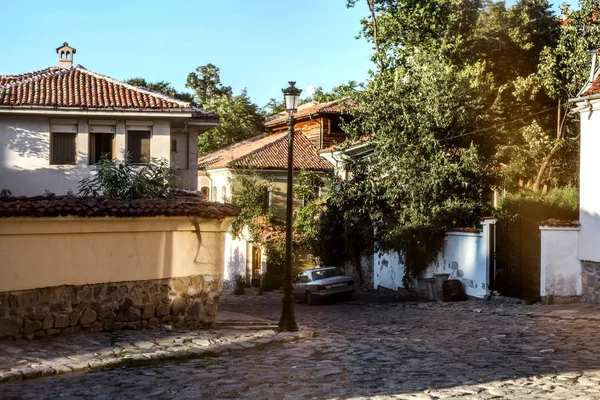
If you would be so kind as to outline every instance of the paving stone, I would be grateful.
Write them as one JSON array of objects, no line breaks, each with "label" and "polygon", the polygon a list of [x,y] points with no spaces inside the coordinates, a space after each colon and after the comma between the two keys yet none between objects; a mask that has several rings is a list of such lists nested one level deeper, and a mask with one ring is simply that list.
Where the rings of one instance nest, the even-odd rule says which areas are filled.
[{"label": "paving stone", "polygon": [[[295,304],[297,320],[301,328],[308,326],[317,329],[315,338],[310,331],[296,333],[296,341],[288,342],[289,335],[261,329],[241,332],[230,329],[195,331],[154,329],[143,332],[100,333],[93,335],[71,335],[68,341],[54,337],[47,338],[44,348],[36,348],[36,341],[0,342],[0,365],[34,370],[46,356],[67,367],[87,364],[112,365],[120,368],[34,379],[16,383],[5,381],[23,376],[0,370],[2,396],[24,398],[165,398],[337,399],[552,399],[600,399],[600,337],[597,333],[600,310],[577,305],[545,306],[467,300],[459,304],[421,303],[385,303],[360,296],[353,302],[310,307],[305,304]],[[221,311],[270,320],[275,324],[281,312],[281,292],[262,295],[225,296],[218,305]],[[120,367],[123,357],[141,362],[151,359],[152,363]],[[173,354],[201,357],[173,362]],[[221,355],[215,358],[202,356],[207,350]]]}]

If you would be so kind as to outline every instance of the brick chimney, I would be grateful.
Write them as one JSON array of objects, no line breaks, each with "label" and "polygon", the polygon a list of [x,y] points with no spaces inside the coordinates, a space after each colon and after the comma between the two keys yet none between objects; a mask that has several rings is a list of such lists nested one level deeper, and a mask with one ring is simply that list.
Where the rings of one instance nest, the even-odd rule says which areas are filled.
[{"label": "brick chimney", "polygon": [[62,46],[57,48],[56,51],[58,55],[59,61],[59,67],[64,69],[68,69],[72,68],[73,62],[73,56],[76,52],[76,49],[69,46],[67,42],[64,42]]}]

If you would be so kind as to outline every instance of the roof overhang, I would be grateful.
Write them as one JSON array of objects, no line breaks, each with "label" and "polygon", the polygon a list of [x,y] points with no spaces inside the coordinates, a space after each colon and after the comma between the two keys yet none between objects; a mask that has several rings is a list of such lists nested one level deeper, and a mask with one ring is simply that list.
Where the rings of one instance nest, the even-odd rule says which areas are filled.
[{"label": "roof overhang", "polygon": [[600,93],[569,99],[568,102],[572,104],[576,104],[585,103],[581,105],[570,111],[573,113],[588,111],[592,111],[592,110],[600,108]]},{"label": "roof overhang", "polygon": [[187,120],[188,125],[198,127],[199,134],[219,124],[218,118],[198,118],[194,110],[185,110],[169,109],[160,111],[156,110],[108,109],[103,109],[55,107],[12,106],[0,106],[0,114],[56,116],[85,117],[101,117],[154,118],[179,119]]}]

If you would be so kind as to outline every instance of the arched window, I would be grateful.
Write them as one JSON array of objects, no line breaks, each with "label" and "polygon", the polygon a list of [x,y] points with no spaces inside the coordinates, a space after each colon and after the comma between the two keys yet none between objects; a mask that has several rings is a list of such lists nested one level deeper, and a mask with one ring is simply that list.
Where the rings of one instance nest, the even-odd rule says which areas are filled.
[{"label": "arched window", "polygon": [[217,187],[215,186],[213,186],[212,195],[212,201],[215,202],[217,201]]},{"label": "arched window", "polygon": [[208,186],[202,186],[201,188],[201,192],[204,198],[209,199],[209,194],[210,190]]},{"label": "arched window", "polygon": [[227,191],[226,186],[224,186],[222,187],[221,200],[223,202],[225,202],[227,198]]}]

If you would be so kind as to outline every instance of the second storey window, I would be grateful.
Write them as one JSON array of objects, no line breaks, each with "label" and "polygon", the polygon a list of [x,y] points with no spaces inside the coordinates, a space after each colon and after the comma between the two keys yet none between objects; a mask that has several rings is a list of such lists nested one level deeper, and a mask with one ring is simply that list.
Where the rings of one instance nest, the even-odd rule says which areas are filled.
[{"label": "second storey window", "polygon": [[130,155],[132,163],[139,164],[150,161],[150,153],[151,133],[150,129],[138,129],[142,127],[135,127],[135,129],[128,129],[127,134],[126,152]]},{"label": "second storey window", "polygon": [[50,164],[57,165],[71,164],[72,165],[76,164],[77,160],[76,146],[77,134],[77,125],[53,124],[51,125],[50,140]]},{"label": "second storey window", "polygon": [[96,126],[90,126],[90,139],[89,164],[97,164],[103,156],[111,159],[111,160],[115,158],[114,149],[115,127],[110,125],[106,126],[98,125]]}]

